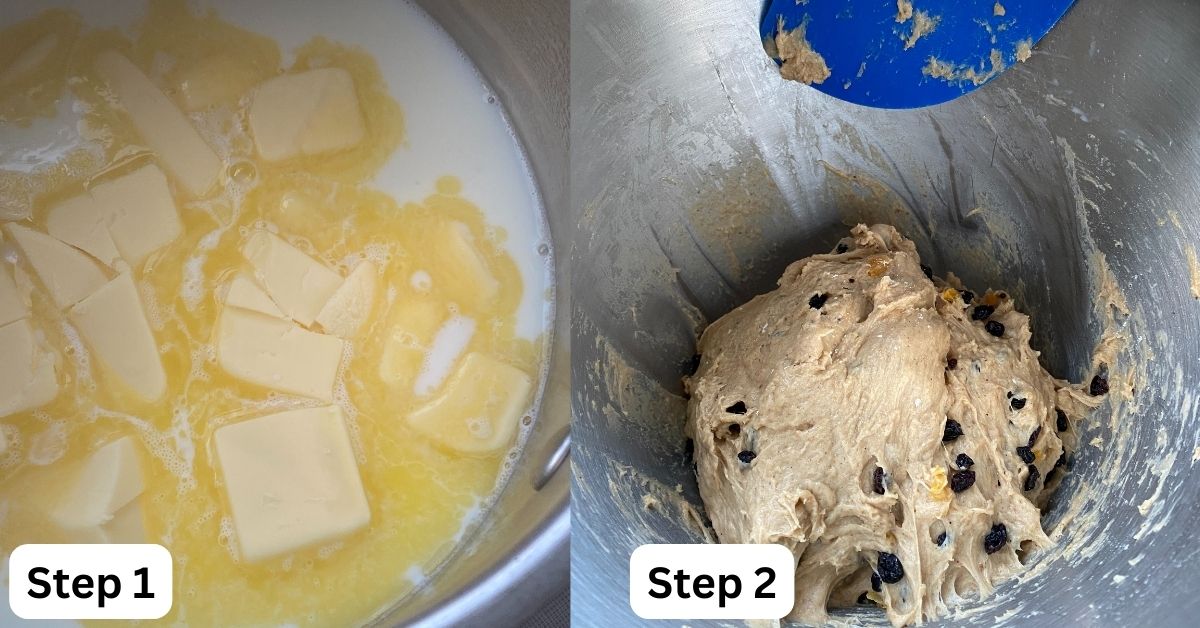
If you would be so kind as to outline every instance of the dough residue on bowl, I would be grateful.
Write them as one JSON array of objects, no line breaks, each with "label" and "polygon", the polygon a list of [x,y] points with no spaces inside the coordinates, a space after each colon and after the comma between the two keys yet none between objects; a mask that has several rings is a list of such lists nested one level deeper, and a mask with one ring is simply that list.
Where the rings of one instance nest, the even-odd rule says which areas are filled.
[{"label": "dough residue on bowl", "polygon": [[998,583],[1024,570],[1026,552],[1053,545],[1041,526],[1042,509],[1061,479],[1061,466],[1076,439],[1073,426],[1100,401],[1108,385],[1102,374],[1082,386],[1054,378],[1038,363],[1038,353],[1029,347],[1029,317],[1015,309],[1012,298],[1003,291],[971,292],[950,272],[942,280],[921,264],[914,244],[888,225],[860,226],[830,254],[815,255],[789,265],[774,292],[759,296],[709,326],[700,341],[700,369],[684,383],[691,396],[685,432],[693,441],[700,493],[717,535],[725,543],[780,543],[797,556],[797,599],[789,619],[819,623],[828,620],[827,609],[862,603],[882,605],[895,626],[946,615],[961,598],[988,595]]}]

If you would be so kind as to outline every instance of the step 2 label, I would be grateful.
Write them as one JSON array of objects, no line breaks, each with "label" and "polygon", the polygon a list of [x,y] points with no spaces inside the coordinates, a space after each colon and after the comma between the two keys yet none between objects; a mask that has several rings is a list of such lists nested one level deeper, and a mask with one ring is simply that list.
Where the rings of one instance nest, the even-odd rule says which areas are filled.
[{"label": "step 2 label", "polygon": [[708,544],[666,545],[641,545],[630,558],[630,604],[636,614],[645,619],[780,619],[792,610],[794,599],[795,562],[792,553],[782,545],[730,545]]}]

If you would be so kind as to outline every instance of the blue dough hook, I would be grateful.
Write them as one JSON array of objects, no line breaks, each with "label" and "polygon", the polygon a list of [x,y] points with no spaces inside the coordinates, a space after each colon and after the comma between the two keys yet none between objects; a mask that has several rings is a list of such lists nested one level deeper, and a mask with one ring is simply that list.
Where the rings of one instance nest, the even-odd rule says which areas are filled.
[{"label": "blue dough hook", "polygon": [[766,51],[779,64],[783,76],[806,83],[827,94],[854,103],[881,108],[904,109],[940,104],[972,91],[1030,56],[1033,47],[1063,16],[1074,0],[769,0],[759,29]]}]

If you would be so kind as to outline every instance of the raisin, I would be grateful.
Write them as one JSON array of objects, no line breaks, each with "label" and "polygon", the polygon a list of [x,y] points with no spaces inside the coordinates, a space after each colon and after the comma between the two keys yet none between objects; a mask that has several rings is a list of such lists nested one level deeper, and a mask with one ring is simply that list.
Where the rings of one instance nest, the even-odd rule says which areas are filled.
[{"label": "raisin", "polygon": [[737,454],[738,458],[742,463],[749,464],[756,458],[756,454],[753,451],[745,450]]},{"label": "raisin", "polygon": [[815,294],[807,301],[811,309],[819,309],[823,307],[829,297],[828,293],[821,293],[819,294]]},{"label": "raisin", "polygon": [[927,278],[932,279],[932,275],[933,276],[931,267],[924,264],[920,264],[920,268]]},{"label": "raisin", "polygon": [[971,318],[976,321],[982,321],[987,319],[994,313],[995,307],[990,305],[982,304],[974,307]]},{"label": "raisin", "polygon": [[725,409],[727,413],[742,415],[746,414],[747,410],[746,404],[742,401],[738,401]]},{"label": "raisin", "polygon": [[872,603],[868,597],[867,592],[863,591],[857,599],[857,605],[868,605]]},{"label": "raisin", "polygon": [[735,437],[739,435],[741,431],[741,425],[737,423],[730,423],[727,429],[730,435],[735,436]]},{"label": "raisin", "polygon": [[1037,487],[1038,482],[1040,478],[1040,473],[1035,465],[1030,464],[1027,466],[1028,474],[1023,487],[1025,491],[1030,491]]},{"label": "raisin", "polygon": [[1020,410],[1024,408],[1027,402],[1027,400],[1023,398],[1019,398],[1013,397],[1010,402],[1010,405],[1013,410]]},{"label": "raisin", "polygon": [[945,424],[942,442],[950,442],[955,440],[963,435],[962,427],[958,422],[952,419],[947,419]]},{"label": "raisin", "polygon": [[998,551],[1008,543],[1008,535],[1006,527],[1003,523],[998,523],[993,525],[991,529],[985,536],[983,540],[984,549],[987,554],[992,554]]},{"label": "raisin", "polygon": [[1106,394],[1109,392],[1109,383],[1106,377],[1098,374],[1091,379],[1088,391],[1091,396],[1098,396]]},{"label": "raisin", "polygon": [[873,472],[872,483],[872,491],[881,495],[885,493],[884,478],[884,470],[880,467],[877,466]]},{"label": "raisin", "polygon": [[1064,451],[1057,460],[1053,468],[1058,468],[1064,466],[1067,461],[1067,455],[1065,451]]},{"label": "raisin", "polygon": [[1057,431],[1062,432],[1069,429],[1069,423],[1066,414],[1060,409],[1056,408],[1056,427]]},{"label": "raisin", "polygon": [[1042,430],[1041,425],[1032,432],[1029,438],[1028,443],[1028,447],[1032,448],[1038,439],[1040,435]]},{"label": "raisin", "polygon": [[947,370],[955,370],[957,366],[957,362],[958,362],[956,358],[951,357],[947,359],[946,366]]},{"label": "raisin", "polygon": [[960,493],[970,488],[975,482],[975,472],[970,470],[960,470],[952,473],[950,479],[950,487],[956,493]]},{"label": "raisin", "polygon": [[872,571],[870,581],[871,579],[871,587],[873,591],[878,592],[882,592],[882,581],[878,573]]},{"label": "raisin", "polygon": [[962,290],[960,294],[965,304],[969,304],[973,302],[975,296],[973,292],[966,290]]},{"label": "raisin", "polygon": [[985,323],[985,330],[990,334],[996,337],[1003,337],[1005,331],[1005,327],[1001,322],[990,320]]},{"label": "raisin", "polygon": [[1024,463],[1029,464],[1034,463],[1035,457],[1030,447],[1025,446],[1015,448],[1018,456]]},{"label": "raisin", "polygon": [[896,555],[886,552],[880,552],[877,567],[877,572],[883,583],[893,584],[899,582],[904,576],[904,570],[901,562]]},{"label": "raisin", "polygon": [[851,284],[855,283],[855,278],[852,277],[848,279],[848,283],[852,283]]},{"label": "raisin", "polygon": [[694,375],[697,371],[701,362],[701,354],[694,354],[684,366],[688,376]]},{"label": "raisin", "polygon": [[846,253],[849,249],[849,245],[841,241],[836,247],[835,252],[839,254]]},{"label": "raisin", "polygon": [[938,536],[935,542],[939,547],[944,545],[947,539],[947,533],[942,531]]},{"label": "raisin", "polygon": [[956,456],[955,462],[958,467],[964,469],[972,467],[974,463],[973,459],[968,455],[964,453],[961,453]]}]

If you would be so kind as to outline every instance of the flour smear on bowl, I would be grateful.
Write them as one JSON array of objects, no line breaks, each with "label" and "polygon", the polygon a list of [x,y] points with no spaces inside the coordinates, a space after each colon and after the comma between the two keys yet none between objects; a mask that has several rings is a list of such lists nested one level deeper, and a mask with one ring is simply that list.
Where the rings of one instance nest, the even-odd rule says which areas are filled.
[{"label": "flour smear on bowl", "polygon": [[421,11],[405,3],[233,3],[214,7],[155,0],[149,3],[6,3],[0,31],[0,484],[0,550],[31,542],[148,542],[166,545],[175,558],[174,608],[162,622],[202,625],[348,625],[364,622],[420,585],[456,548],[510,468],[540,387],[550,286],[541,212],[525,162],[497,101],[453,42]]}]

